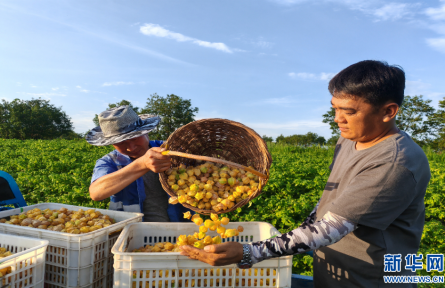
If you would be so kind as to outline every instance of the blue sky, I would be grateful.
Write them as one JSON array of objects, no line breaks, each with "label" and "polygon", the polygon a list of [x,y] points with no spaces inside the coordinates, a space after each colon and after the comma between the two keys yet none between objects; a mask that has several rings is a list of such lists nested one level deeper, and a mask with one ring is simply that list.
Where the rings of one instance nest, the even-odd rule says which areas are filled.
[{"label": "blue sky", "polygon": [[327,87],[330,78],[348,65],[367,59],[383,60],[403,67],[407,77],[406,95],[422,95],[431,100],[434,106],[445,97],[445,1],[315,0],[235,0],[213,1],[204,0],[126,1],[2,0],[0,7],[0,100],[28,99],[41,97],[60,107],[71,117],[77,132],[85,132],[94,126],[92,118],[112,103],[125,99],[140,107],[145,106],[147,98],[154,93],[164,96],[172,93],[191,100],[193,105],[199,108],[197,119],[218,117],[238,121],[254,129],[261,135],[273,136],[299,134],[311,131],[328,138],[331,133],[327,125],[321,122],[322,116],[329,108],[330,97]]}]

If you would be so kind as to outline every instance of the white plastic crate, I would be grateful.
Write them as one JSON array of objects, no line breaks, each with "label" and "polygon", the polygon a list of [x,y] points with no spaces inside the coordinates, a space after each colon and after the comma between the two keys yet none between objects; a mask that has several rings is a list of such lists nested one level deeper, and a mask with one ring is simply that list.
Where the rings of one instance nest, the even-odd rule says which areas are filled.
[{"label": "white plastic crate", "polygon": [[0,247],[4,248],[14,254],[13,255],[0,259],[0,270],[7,268],[11,268],[11,272],[0,278],[0,287],[12,287],[16,288],[37,287],[43,287],[44,283],[45,263],[45,253],[49,242],[46,240],[35,239],[26,237],[15,236],[0,234]]},{"label": "white plastic crate", "polygon": [[[149,288],[216,287],[291,287],[292,256],[288,256],[266,260],[256,264],[250,269],[238,269],[235,264],[221,267],[214,267],[199,261],[190,259],[175,252],[151,253],[132,253],[133,250],[146,245],[152,245],[158,242],[168,242],[175,243],[178,236],[184,234],[189,235],[198,231],[198,226],[193,223],[138,223],[127,225],[111,250],[114,255],[114,287]],[[276,235],[281,235],[271,224],[263,222],[231,222],[225,227],[229,229],[237,228],[240,224],[245,230],[238,236],[222,240],[225,241],[234,241],[242,243],[264,240]],[[217,236],[216,232],[210,231],[207,235]]]},{"label": "white plastic crate", "polygon": [[[109,267],[109,263],[112,259],[111,248],[118,238],[120,232],[127,224],[142,221],[143,213],[137,213],[125,212],[100,209],[96,209],[103,214],[115,219],[116,223],[107,227],[85,234],[71,234],[32,228],[0,223],[0,233],[15,235],[20,235],[49,240],[49,245],[46,252],[45,286],[52,287],[107,287],[100,284],[106,285],[107,275],[114,272]],[[0,212],[0,218],[18,214],[36,208],[43,210],[48,208],[52,210],[55,209],[65,208],[76,211],[80,209],[92,209],[89,207],[84,207],[53,203],[44,203]]]}]

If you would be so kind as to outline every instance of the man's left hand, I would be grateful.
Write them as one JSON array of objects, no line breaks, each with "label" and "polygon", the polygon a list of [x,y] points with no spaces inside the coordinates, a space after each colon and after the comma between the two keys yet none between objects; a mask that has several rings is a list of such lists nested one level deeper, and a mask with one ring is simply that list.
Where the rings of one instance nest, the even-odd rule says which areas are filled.
[{"label": "man's left hand", "polygon": [[211,265],[212,266],[223,266],[231,264],[238,263],[242,260],[243,256],[243,247],[241,243],[235,242],[227,242],[222,244],[212,245],[205,246],[204,249],[198,249],[191,246],[181,246],[180,249],[183,250],[179,253],[182,255],[187,256],[191,259],[199,260],[200,261]]}]

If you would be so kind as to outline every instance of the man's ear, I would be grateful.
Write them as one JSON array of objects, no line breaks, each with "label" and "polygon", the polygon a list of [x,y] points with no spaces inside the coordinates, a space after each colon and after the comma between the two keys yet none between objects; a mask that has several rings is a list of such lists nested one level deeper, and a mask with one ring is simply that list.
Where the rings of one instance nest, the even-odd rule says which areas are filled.
[{"label": "man's ear", "polygon": [[388,122],[395,118],[399,110],[399,105],[393,102],[386,104],[382,107],[383,113],[383,122]]}]

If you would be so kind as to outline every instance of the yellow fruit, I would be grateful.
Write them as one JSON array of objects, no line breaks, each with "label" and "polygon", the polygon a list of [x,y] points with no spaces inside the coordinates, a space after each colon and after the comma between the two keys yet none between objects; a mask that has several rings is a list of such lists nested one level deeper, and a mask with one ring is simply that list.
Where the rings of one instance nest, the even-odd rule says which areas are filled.
[{"label": "yellow fruit", "polygon": [[238,232],[243,232],[244,230],[245,229],[241,226],[237,226],[239,227],[237,228]]},{"label": "yellow fruit", "polygon": [[191,214],[190,211],[188,211],[184,213],[184,218],[186,219],[190,219],[191,218]]},{"label": "yellow fruit", "polygon": [[204,226],[200,226],[199,229],[200,232],[206,233],[208,230],[208,228]]},{"label": "yellow fruit", "polygon": [[221,204],[222,204],[227,207],[229,206],[229,202],[231,202],[227,199],[223,199],[221,202]]},{"label": "yellow fruit", "polygon": [[213,221],[218,221],[219,218],[217,214],[212,213],[211,212],[210,217]]},{"label": "yellow fruit", "polygon": [[194,245],[192,244],[196,242],[195,236],[194,238],[192,235],[188,235],[190,236],[187,236],[187,241],[188,245]]},{"label": "yellow fruit", "polygon": [[213,221],[209,219],[207,219],[206,221],[205,219],[204,225],[206,228],[210,228],[214,226],[215,225]]},{"label": "yellow fruit", "polygon": [[183,202],[184,204],[187,200],[185,196],[179,196],[178,199],[179,203],[183,204]]},{"label": "yellow fruit", "polygon": [[90,231],[88,227],[84,226],[85,227],[81,227],[80,230],[81,233],[89,233]]},{"label": "yellow fruit", "polygon": [[199,190],[199,188],[196,184],[192,184],[190,187],[190,191],[194,191],[195,192]]},{"label": "yellow fruit", "polygon": [[178,197],[170,197],[169,200],[169,204],[173,204],[173,205],[178,203],[179,201],[178,202]]},{"label": "yellow fruit", "polygon": [[226,230],[227,229],[222,226],[218,226],[217,229],[217,233],[219,234],[223,234]]},{"label": "yellow fruit", "polygon": [[178,237],[178,241],[182,242],[186,242],[187,240],[187,236],[185,235],[181,235]]},{"label": "yellow fruit", "polygon": [[202,239],[206,237],[206,233],[204,232],[199,232],[198,235],[199,239]]},{"label": "yellow fruit", "polygon": [[203,219],[199,217],[200,218],[196,218],[193,222],[197,225],[199,226],[203,223]]},{"label": "yellow fruit", "polygon": [[236,229],[227,229],[225,232],[225,237],[232,237],[236,236]]},{"label": "yellow fruit", "polygon": [[205,197],[209,199],[212,198],[213,194],[214,193],[208,192],[205,194]]},{"label": "yellow fruit", "polygon": [[193,242],[195,243],[193,244],[195,248],[202,249],[204,248],[204,244],[203,241],[195,241],[197,242]]},{"label": "yellow fruit", "polygon": [[200,218],[200,215],[197,213],[195,214],[191,217],[191,221],[193,221],[198,218]]},{"label": "yellow fruit", "polygon": [[209,245],[213,244],[212,237],[210,236],[205,236],[204,240],[203,238],[203,242],[205,245]]},{"label": "yellow fruit", "polygon": [[181,180],[178,180],[177,184],[180,186],[186,185],[185,184],[185,180],[183,179],[179,179]]},{"label": "yellow fruit", "polygon": [[196,192],[195,198],[199,200],[201,200],[204,196],[202,192],[198,192],[197,194]]},{"label": "yellow fruit", "polygon": [[215,244],[221,244],[222,242],[221,238],[220,236],[216,236],[212,238],[212,243]]}]

